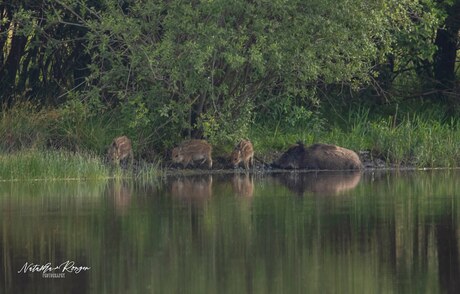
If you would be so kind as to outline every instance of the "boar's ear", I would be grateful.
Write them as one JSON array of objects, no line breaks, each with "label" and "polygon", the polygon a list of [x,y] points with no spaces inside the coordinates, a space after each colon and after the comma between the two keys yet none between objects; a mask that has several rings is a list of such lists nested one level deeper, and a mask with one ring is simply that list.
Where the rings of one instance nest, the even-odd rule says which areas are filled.
[{"label": "boar's ear", "polygon": [[301,150],[305,150],[305,146],[303,142],[299,140],[297,143],[298,145],[301,149]]}]

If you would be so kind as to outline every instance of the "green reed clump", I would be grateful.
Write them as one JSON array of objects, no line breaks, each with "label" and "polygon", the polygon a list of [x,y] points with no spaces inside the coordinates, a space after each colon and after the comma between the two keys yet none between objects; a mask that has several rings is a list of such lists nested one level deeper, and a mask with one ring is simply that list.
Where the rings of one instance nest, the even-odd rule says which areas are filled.
[{"label": "green reed clump", "polygon": [[418,144],[414,147],[414,158],[419,166],[436,167],[460,167],[460,123],[452,121],[450,123],[442,124],[439,122],[419,122],[420,126],[417,131]]},{"label": "green reed clump", "polygon": [[407,117],[396,123],[392,117],[375,121],[365,120],[359,120],[358,123],[353,124],[349,131],[345,131],[339,128],[335,128],[330,132],[324,136],[326,142],[330,142],[355,150],[369,150],[376,157],[382,158],[389,164],[393,164],[407,166],[407,165],[421,167],[456,167],[460,166],[460,123],[453,121],[446,123],[442,123],[436,120],[428,119],[419,116]]},{"label": "green reed clump", "polygon": [[0,118],[0,139],[0,151],[7,152],[12,152],[27,149],[44,149],[50,146],[57,149],[64,149],[77,151],[88,151],[100,154],[104,152],[115,135],[122,132],[116,130],[117,126],[112,123],[110,114],[104,115],[93,113],[89,110],[87,105],[80,103],[69,103],[59,107],[53,108],[41,107],[35,104],[28,102],[16,103],[12,108],[2,110]]},{"label": "green reed clump", "polygon": [[0,180],[25,180],[44,179],[48,180],[63,179],[88,179],[105,178],[109,176],[109,171],[99,158],[91,155],[74,153],[63,151],[51,151],[26,150],[13,153],[0,155]]},{"label": "green reed clump", "polygon": [[45,145],[53,130],[59,115],[56,110],[48,109],[41,109],[32,103],[26,102],[23,103],[18,103],[13,107],[11,109],[2,111],[0,118],[0,141],[0,151],[9,152],[26,148],[38,148]]},{"label": "green reed clump", "polygon": [[164,175],[164,172],[161,167],[160,162],[158,161],[154,163],[148,163],[141,161],[138,165],[137,170],[134,175],[134,178],[139,181],[144,182],[148,182],[157,181],[159,176]]},{"label": "green reed clump", "polygon": [[271,150],[284,151],[290,145],[300,140],[307,144],[320,143],[336,144],[357,151],[370,151],[373,157],[382,159],[389,165],[425,167],[460,167],[460,122],[454,119],[449,122],[442,122],[431,117],[424,117],[420,115],[405,116],[397,120],[393,117],[370,119],[367,111],[360,111],[352,116],[344,123],[340,125],[331,125],[320,128],[299,126],[283,128],[279,126],[275,129],[266,124],[259,124],[253,127],[249,137],[255,142],[256,151],[264,153]]}]

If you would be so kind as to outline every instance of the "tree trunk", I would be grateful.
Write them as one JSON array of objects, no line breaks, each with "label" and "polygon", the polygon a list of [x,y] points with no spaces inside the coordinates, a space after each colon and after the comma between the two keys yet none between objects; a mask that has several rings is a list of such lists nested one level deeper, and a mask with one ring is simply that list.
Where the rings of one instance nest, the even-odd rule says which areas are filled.
[{"label": "tree trunk", "polygon": [[15,86],[16,76],[20,68],[20,61],[24,53],[25,46],[27,41],[26,37],[18,35],[13,36],[11,43],[11,49],[7,58],[2,73],[1,71],[2,78],[0,83],[0,87],[3,91],[2,103],[9,107],[13,104],[13,96],[16,88]]},{"label": "tree trunk", "polygon": [[454,113],[456,108],[460,107],[460,98],[458,94],[455,94],[455,70],[457,50],[458,37],[460,26],[460,1],[456,1],[455,4],[447,9],[448,16],[445,23],[445,28],[438,29],[435,44],[438,48],[434,62],[434,74],[436,82],[436,87],[441,94],[441,98],[444,102],[449,104],[452,112]]}]

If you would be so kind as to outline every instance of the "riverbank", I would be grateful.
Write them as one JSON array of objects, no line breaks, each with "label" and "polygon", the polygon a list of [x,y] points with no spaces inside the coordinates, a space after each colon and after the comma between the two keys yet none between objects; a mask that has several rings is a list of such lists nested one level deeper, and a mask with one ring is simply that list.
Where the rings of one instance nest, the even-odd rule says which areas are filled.
[{"label": "riverbank", "polygon": [[[168,138],[153,135],[160,130],[146,128],[136,132],[115,112],[106,112],[96,115],[85,108],[85,104],[81,104],[59,108],[40,108],[26,102],[3,112],[0,118],[0,152],[1,160],[0,179],[23,178],[116,177],[139,176],[152,177],[170,170],[173,172],[181,168],[171,163],[171,149],[183,139],[172,133]],[[213,170],[233,170],[228,159],[236,142],[242,138],[250,139],[254,146],[256,158],[256,170],[270,170],[270,164],[294,143],[301,141],[308,145],[316,143],[334,144],[354,151],[358,153],[366,169],[403,168],[454,168],[460,166],[460,121],[455,119],[444,120],[440,115],[423,113],[415,114],[404,113],[400,110],[399,115],[387,116],[381,114],[370,117],[369,111],[362,110],[351,113],[348,117],[340,119],[334,118],[325,119],[325,114],[317,114],[290,122],[287,118],[265,117],[254,121],[240,137],[235,134],[227,137],[209,134],[207,139],[213,146]],[[132,141],[135,160],[134,172],[130,173],[110,167],[105,161],[107,150],[114,137],[126,134]]]},{"label": "riverbank", "polygon": [[[162,176],[179,175],[223,174],[238,173],[276,173],[293,171],[273,168],[270,164],[283,153],[276,151],[256,154],[255,164],[247,172],[243,167],[235,168],[231,165],[228,157],[220,155],[214,157],[214,162],[212,170],[196,164],[184,169],[181,165],[173,163],[168,159],[151,163],[140,160],[135,160],[132,167],[115,167],[102,157],[85,153],[78,153],[59,150],[25,150],[7,154],[0,154],[0,181],[45,180],[91,180],[115,178],[131,178],[146,181],[150,181]],[[362,151],[358,153],[363,163],[364,171],[401,170],[415,170],[440,169],[440,167],[419,167],[415,165],[400,165],[386,162],[379,158],[372,157],[370,151]],[[301,169],[296,172],[317,172],[312,170]],[[450,169],[459,168],[452,166],[441,168]]]}]

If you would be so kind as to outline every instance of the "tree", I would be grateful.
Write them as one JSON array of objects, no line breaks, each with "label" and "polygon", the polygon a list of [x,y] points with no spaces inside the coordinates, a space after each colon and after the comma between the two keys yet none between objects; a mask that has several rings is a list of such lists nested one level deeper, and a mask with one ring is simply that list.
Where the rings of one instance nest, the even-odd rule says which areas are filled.
[{"label": "tree", "polygon": [[90,61],[89,56],[84,51],[85,37],[87,30],[84,24],[84,20],[87,14],[86,9],[93,1],[71,1],[67,4],[60,1],[45,0],[35,1],[18,1],[8,0],[0,3],[0,92],[2,104],[9,107],[14,103],[16,98],[36,100],[41,104],[56,104],[61,102],[61,97],[70,90],[83,85],[84,79],[88,74],[87,66]]},{"label": "tree", "polygon": [[237,134],[251,119],[254,106],[273,101],[282,101],[293,99],[306,102],[314,99],[312,90],[319,84],[339,84],[359,85],[368,82],[378,52],[385,54],[393,27],[389,27],[388,12],[401,2],[395,1],[325,1],[321,0],[299,1],[193,1],[189,3],[173,0],[151,2],[127,1],[121,6],[115,1],[105,1],[106,7],[104,11],[96,12],[89,25],[88,46],[92,59],[90,80],[93,87],[86,95],[97,97],[114,105],[119,105],[130,120],[133,127],[151,125],[155,126],[159,137],[171,138],[170,133],[180,135],[184,129],[189,136],[203,136],[220,140],[229,135]]},{"label": "tree", "polygon": [[435,42],[437,49],[436,55],[434,61],[434,76],[437,84],[437,88],[442,92],[441,96],[451,105],[453,109],[460,106],[460,93],[456,92],[455,87],[456,75],[455,68],[457,62],[457,52],[460,40],[459,36],[460,32],[460,1],[454,1],[453,5],[450,1],[439,1],[444,8],[447,14],[444,25],[437,30],[437,34]]},{"label": "tree", "polygon": [[[119,114],[128,133],[149,132],[157,140],[169,145],[183,137],[204,137],[217,141],[233,139],[244,135],[255,113],[268,105],[280,109],[280,115],[291,116],[296,107],[305,107],[319,102],[319,90],[329,91],[335,87],[348,87],[354,91],[376,80],[384,89],[392,87],[393,80],[408,68],[423,66],[434,56],[433,40],[441,15],[431,0],[315,0],[193,1],[189,3],[177,0],[160,1],[108,0],[64,0],[10,1],[0,3],[2,14],[0,41],[0,65],[2,102],[10,106],[16,96],[30,96],[43,104],[58,104],[70,97],[75,97],[99,108],[110,108]],[[301,116],[306,112],[297,111]]]}]

